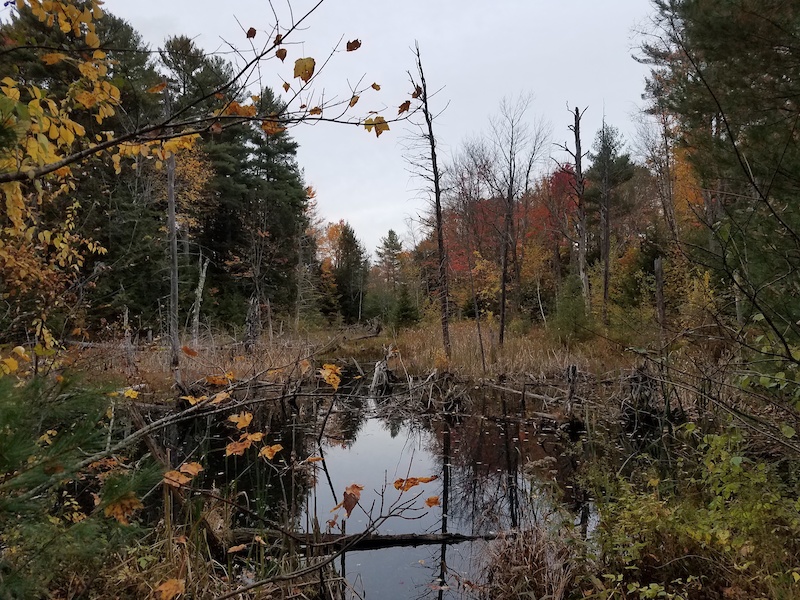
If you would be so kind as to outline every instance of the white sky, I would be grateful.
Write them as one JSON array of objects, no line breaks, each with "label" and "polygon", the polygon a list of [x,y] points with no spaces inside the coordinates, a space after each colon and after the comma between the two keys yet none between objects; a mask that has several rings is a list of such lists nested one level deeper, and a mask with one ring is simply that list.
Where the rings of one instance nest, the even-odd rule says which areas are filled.
[{"label": "white sky", "polygon": [[[327,97],[350,98],[348,82],[379,83],[382,91],[363,94],[352,115],[364,116],[368,110],[384,109],[388,119],[411,90],[407,72],[415,70],[411,48],[418,39],[430,91],[443,88],[433,101],[440,109],[449,104],[434,126],[445,159],[464,142],[487,130],[489,117],[496,114],[502,97],[516,98],[520,93],[534,93],[530,116],[550,122],[555,143],[571,142],[567,105],[588,107],[582,126],[584,148],[590,148],[605,111],[607,122],[618,127],[629,141],[634,132],[632,118],[640,104],[647,68],[633,60],[639,35],[652,11],[649,0],[408,0],[402,3],[379,0],[326,0],[307,22],[308,28],[296,33],[285,64],[272,61],[265,64],[264,81],[278,91],[284,79],[291,81],[294,58],[315,56],[318,66],[340,39],[360,39],[363,45],[357,52],[335,54],[320,79]],[[325,220],[347,219],[370,252],[392,227],[404,238],[409,217],[415,217],[425,210],[426,199],[417,191],[422,184],[410,174],[402,153],[409,126],[400,123],[377,139],[360,127],[321,123],[314,126],[299,125],[291,133],[300,144],[299,159],[306,181],[317,189],[320,212]],[[106,9],[130,22],[154,49],[171,35],[183,34],[194,38],[205,51],[229,50],[228,41],[240,48],[250,47],[239,25],[257,28],[256,42],[265,42],[275,20],[267,0],[107,0]],[[292,9],[297,17],[315,3],[310,0],[292,0]],[[287,0],[274,0],[281,15],[287,15]]]}]

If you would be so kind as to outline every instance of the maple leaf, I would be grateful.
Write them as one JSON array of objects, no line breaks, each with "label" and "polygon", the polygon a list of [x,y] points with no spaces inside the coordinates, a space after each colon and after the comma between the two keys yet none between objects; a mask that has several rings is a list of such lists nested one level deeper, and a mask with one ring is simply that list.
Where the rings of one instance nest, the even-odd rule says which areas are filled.
[{"label": "maple leaf", "polygon": [[155,591],[159,594],[159,600],[173,600],[179,595],[185,593],[185,580],[173,578],[167,580],[157,587]]},{"label": "maple leaf", "polygon": [[189,396],[181,396],[180,398],[187,401],[192,407],[200,402],[207,400],[209,398],[208,397],[204,395],[199,397]]},{"label": "maple leaf", "polygon": [[260,432],[255,432],[257,433],[246,434],[246,439],[250,440],[252,442],[258,442],[262,441],[265,435],[264,433]]},{"label": "maple leaf", "polygon": [[239,456],[243,455],[245,451],[251,447],[252,442],[246,438],[246,436],[238,441],[227,444],[226,449],[225,456],[235,455]]},{"label": "maple leaf", "polygon": [[287,55],[287,50],[284,48],[279,48],[276,52],[275,54],[277,58],[278,58],[283,62],[285,59]]},{"label": "maple leaf", "polygon": [[264,132],[269,135],[276,135],[286,130],[286,128],[281,125],[277,121],[271,120],[265,120],[261,122],[261,127]]},{"label": "maple leaf", "polygon": [[374,82],[371,86],[374,90],[379,91],[380,91],[381,87],[379,84],[375,83]]},{"label": "maple leaf", "polygon": [[440,500],[439,496],[431,496],[425,500],[425,505],[431,508],[435,506],[440,506]]},{"label": "maple leaf", "polygon": [[283,449],[283,446],[280,444],[276,444],[271,446],[266,446],[261,449],[259,453],[259,457],[264,457],[268,460],[272,460],[279,451]]},{"label": "maple leaf", "polygon": [[179,472],[187,474],[191,476],[196,476],[200,472],[204,470],[202,466],[199,462],[192,462],[188,463],[183,463],[179,468]]},{"label": "maple leaf", "polygon": [[183,345],[181,349],[183,353],[187,355],[187,356],[194,357],[198,356],[199,353],[197,351],[186,345]]},{"label": "maple leaf", "polygon": [[307,83],[313,75],[315,68],[315,59],[310,57],[297,59],[295,62],[294,71],[294,77],[302,80]]},{"label": "maple leaf", "polygon": [[438,476],[432,476],[430,477],[423,477],[419,478],[415,477],[411,477],[406,479],[401,478],[396,480],[393,485],[398,490],[407,491],[412,488],[423,483],[428,483],[437,479],[438,479]]},{"label": "maple leaf", "polygon": [[248,412],[243,412],[236,415],[232,415],[228,417],[228,420],[232,422],[236,425],[237,429],[243,429],[247,427],[251,422],[253,418],[252,413]]},{"label": "maple leaf", "polygon": [[350,41],[347,42],[346,47],[346,51],[349,52],[355,51],[361,47],[361,41],[357,39]]},{"label": "maple leaf", "polygon": [[402,103],[399,107],[398,111],[398,115],[399,115],[410,110],[410,100],[406,100],[406,101]]},{"label": "maple leaf", "polygon": [[345,509],[347,517],[349,518],[353,509],[354,509],[360,499],[361,492],[364,488],[364,486],[353,483],[345,489],[343,501],[341,505]]},{"label": "maple leaf", "polygon": [[191,478],[184,474],[176,470],[171,470],[164,474],[163,482],[168,485],[178,488],[189,483],[191,480]]},{"label": "maple leaf", "polygon": [[247,39],[251,39],[255,37],[257,33],[257,30],[253,27],[251,27],[247,30],[246,35]]},{"label": "maple leaf", "polygon": [[105,517],[114,517],[121,525],[129,525],[129,518],[135,511],[144,507],[140,500],[136,498],[135,494],[131,491],[115,501],[110,503],[105,507],[104,511]]},{"label": "maple leaf", "polygon": [[371,117],[365,120],[364,125],[367,131],[371,132],[374,127],[376,134],[377,137],[379,137],[383,131],[389,131],[389,125],[382,116],[376,116],[375,118]]},{"label": "maple leaf", "polygon": [[332,364],[324,364],[320,371],[320,375],[324,381],[333,387],[334,391],[338,390],[339,385],[341,381],[341,368]]},{"label": "maple leaf", "polygon": [[357,103],[360,97],[357,95],[353,95],[349,103],[349,106],[352,107]]},{"label": "maple leaf", "polygon": [[153,93],[153,94],[162,92],[167,86],[167,82],[162,82],[148,89],[147,90],[148,93]]}]

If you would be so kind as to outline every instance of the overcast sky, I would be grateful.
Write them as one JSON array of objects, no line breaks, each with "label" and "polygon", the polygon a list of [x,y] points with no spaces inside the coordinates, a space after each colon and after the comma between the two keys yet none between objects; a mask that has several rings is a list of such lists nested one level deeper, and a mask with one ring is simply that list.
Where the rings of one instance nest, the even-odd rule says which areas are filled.
[{"label": "overcast sky", "polygon": [[[264,81],[278,91],[284,79],[290,80],[294,58],[314,55],[319,65],[339,40],[361,39],[363,46],[356,52],[335,54],[320,78],[326,97],[350,98],[349,84],[378,82],[382,90],[363,94],[353,116],[364,116],[367,110],[385,109],[387,119],[411,91],[407,71],[415,69],[411,47],[418,40],[430,90],[442,89],[434,99],[435,108],[446,108],[434,125],[445,160],[466,140],[485,132],[502,99],[532,92],[531,118],[550,122],[555,143],[570,141],[568,106],[588,107],[583,124],[585,148],[589,148],[604,116],[629,139],[635,130],[631,120],[639,109],[647,69],[632,59],[652,11],[649,0],[413,0],[392,3],[379,0],[326,0],[309,18],[305,30],[296,33],[284,66],[274,60],[265,65]],[[317,188],[320,213],[325,220],[347,219],[371,253],[391,227],[405,238],[409,221],[425,211],[427,200],[418,191],[422,184],[409,173],[403,150],[411,127],[400,123],[377,139],[362,128],[323,123],[292,128],[292,134],[300,144],[299,159],[307,183]],[[231,43],[241,48],[250,47],[240,26],[257,28],[256,41],[265,42],[275,20],[267,0],[107,0],[106,9],[130,22],[154,49],[169,36],[185,33],[207,51],[228,51]],[[304,14],[314,3],[310,0],[292,0],[294,17]],[[287,0],[274,0],[283,25],[288,23]]]}]

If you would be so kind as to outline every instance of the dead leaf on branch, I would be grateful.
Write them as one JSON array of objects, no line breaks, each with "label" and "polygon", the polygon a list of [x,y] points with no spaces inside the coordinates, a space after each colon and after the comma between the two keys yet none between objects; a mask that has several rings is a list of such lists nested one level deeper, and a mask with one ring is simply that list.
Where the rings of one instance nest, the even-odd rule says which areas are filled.
[{"label": "dead leaf on branch", "polygon": [[420,98],[423,92],[422,88],[418,85],[417,87],[416,85],[415,91],[410,96],[414,99]]},{"label": "dead leaf on branch", "polygon": [[247,39],[251,39],[255,37],[257,33],[257,30],[253,27],[251,27],[247,30],[246,35]]},{"label": "dead leaf on branch", "polygon": [[288,92],[291,86],[290,85],[288,82],[284,82],[282,86],[285,92]]},{"label": "dead leaf on branch", "polygon": [[309,115],[315,116],[322,115],[322,108],[318,106],[313,108],[309,111]]},{"label": "dead leaf on branch", "polygon": [[306,83],[310,80],[314,73],[315,67],[315,59],[310,57],[302,58],[296,60],[294,68],[294,77],[299,78]]},{"label": "dead leaf on branch", "polygon": [[343,507],[346,511],[346,515],[349,519],[352,511],[358,503],[360,499],[361,492],[364,488],[364,486],[353,483],[344,490],[343,501],[332,509],[331,513]]},{"label": "dead leaf on branch", "polygon": [[406,100],[406,101],[402,103],[399,107],[398,111],[398,115],[399,115],[410,110],[410,100]]},{"label": "dead leaf on branch", "polygon": [[282,63],[285,59],[287,55],[287,50],[284,48],[279,48],[276,52],[275,54],[277,58],[279,58]]},{"label": "dead leaf on branch", "polygon": [[425,500],[425,505],[431,508],[435,506],[441,506],[440,501],[440,497],[438,496],[431,496]]},{"label": "dead leaf on branch", "polygon": [[232,415],[228,417],[228,420],[232,422],[236,425],[237,429],[243,429],[247,427],[251,422],[253,418],[252,413],[248,412],[243,412],[236,415]]},{"label": "dead leaf on branch", "polygon": [[283,446],[280,444],[276,444],[271,446],[267,446],[261,449],[258,455],[267,459],[268,460],[272,460],[279,451],[283,449]]},{"label": "dead leaf on branch", "polygon": [[347,52],[351,52],[359,49],[362,45],[360,40],[358,39],[354,39],[356,40],[348,41],[346,45],[346,50]]},{"label": "dead leaf on branch", "polygon": [[375,118],[371,117],[365,120],[364,125],[366,130],[370,132],[375,128],[376,137],[378,137],[385,131],[389,131],[389,125],[386,121],[383,116],[376,116]]},{"label": "dead leaf on branch", "polygon": [[380,91],[381,87],[379,84],[375,83],[374,82],[371,86],[374,90],[379,91]]},{"label": "dead leaf on branch", "polygon": [[269,135],[276,135],[287,130],[279,122],[271,120],[263,120],[261,126],[262,130]]},{"label": "dead leaf on branch", "polygon": [[191,477],[188,476],[176,470],[165,472],[164,476],[163,481],[166,484],[176,488],[179,488],[187,484],[191,481]]},{"label": "dead leaf on branch", "polygon": [[349,103],[349,106],[352,107],[357,103],[360,97],[357,95],[353,95]]}]

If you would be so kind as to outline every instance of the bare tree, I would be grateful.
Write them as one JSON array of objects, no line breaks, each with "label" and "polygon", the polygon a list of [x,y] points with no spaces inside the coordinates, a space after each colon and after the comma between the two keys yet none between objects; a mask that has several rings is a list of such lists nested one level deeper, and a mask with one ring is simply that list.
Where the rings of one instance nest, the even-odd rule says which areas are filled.
[{"label": "bare tree", "polygon": [[449,360],[452,354],[449,332],[449,309],[447,255],[444,240],[442,208],[442,195],[441,174],[437,154],[437,146],[433,126],[434,116],[431,111],[429,101],[429,93],[423,69],[419,45],[415,43],[415,55],[417,70],[417,77],[409,73],[414,90],[413,97],[418,100],[425,122],[418,124],[419,128],[418,140],[424,145],[424,150],[408,159],[415,173],[426,181],[429,185],[428,191],[432,193],[434,209],[438,259],[438,278],[442,334],[445,354]]},{"label": "bare tree", "polygon": [[577,257],[579,276],[587,312],[591,312],[591,302],[587,263],[588,232],[587,227],[587,215],[585,197],[585,180],[582,165],[582,160],[586,154],[582,151],[580,131],[580,125],[583,115],[587,109],[581,110],[576,106],[572,112],[574,116],[574,123],[568,127],[573,132],[575,148],[573,152],[566,143],[558,146],[571,156],[574,164],[574,179],[573,188],[577,209],[576,231],[577,235]]},{"label": "bare tree", "polygon": [[517,248],[517,233],[514,219],[515,209],[520,199],[529,192],[534,168],[547,144],[549,129],[544,123],[535,121],[532,125],[525,121],[532,101],[532,94],[522,94],[513,102],[504,97],[501,103],[498,115],[492,119],[489,139],[492,156],[490,168],[486,171],[487,183],[493,194],[504,201],[504,217],[502,237],[499,345],[503,346],[507,315],[507,301],[509,282],[509,262],[513,267],[519,284],[520,263]]}]

